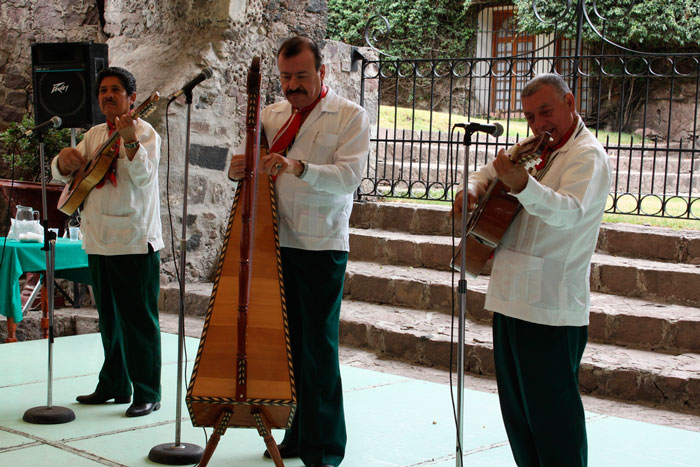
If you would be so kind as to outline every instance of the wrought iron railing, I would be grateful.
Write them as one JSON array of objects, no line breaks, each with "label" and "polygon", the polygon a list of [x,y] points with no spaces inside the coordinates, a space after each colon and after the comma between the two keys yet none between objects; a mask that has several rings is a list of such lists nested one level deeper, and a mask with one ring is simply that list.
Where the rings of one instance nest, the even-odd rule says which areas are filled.
[{"label": "wrought iron railing", "polygon": [[[506,147],[527,136],[528,130],[520,112],[519,90],[528,79],[541,72],[557,72],[565,78],[575,92],[579,114],[608,151],[614,172],[607,212],[650,216],[700,219],[700,175],[697,169],[700,158],[698,119],[700,87],[700,54],[651,54],[618,47],[602,37],[598,43],[584,46],[556,35],[527,38],[516,35],[510,53],[494,37],[506,37],[512,26],[494,22],[500,7],[481,10],[481,24],[496,24],[491,31],[485,29],[476,34],[473,57],[442,59],[402,59],[380,54],[377,60],[362,59],[362,99],[372,98],[378,100],[367,167],[358,196],[441,200],[450,201],[465,169],[475,170],[490,161],[500,148]],[[461,129],[453,132],[455,123],[479,118],[488,121],[496,119],[503,123],[507,133],[499,139],[475,133],[466,165]],[[372,42],[377,33],[366,33],[368,44],[378,50]]]}]

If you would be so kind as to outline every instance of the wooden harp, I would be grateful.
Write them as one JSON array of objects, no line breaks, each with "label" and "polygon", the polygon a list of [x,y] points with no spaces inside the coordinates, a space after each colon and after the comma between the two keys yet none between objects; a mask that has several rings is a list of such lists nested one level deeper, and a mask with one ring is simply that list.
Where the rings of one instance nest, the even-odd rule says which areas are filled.
[{"label": "wooden harp", "polygon": [[282,276],[275,193],[272,178],[264,173],[257,173],[256,168],[261,149],[260,112],[260,58],[254,57],[248,75],[248,98],[246,120],[245,176],[238,184],[230,214],[199,346],[186,396],[186,403],[194,426],[215,428],[199,465],[205,466],[212,454],[220,437],[228,427],[257,428],[277,466],[283,465],[270,429],[290,427],[296,405],[290,342]]}]

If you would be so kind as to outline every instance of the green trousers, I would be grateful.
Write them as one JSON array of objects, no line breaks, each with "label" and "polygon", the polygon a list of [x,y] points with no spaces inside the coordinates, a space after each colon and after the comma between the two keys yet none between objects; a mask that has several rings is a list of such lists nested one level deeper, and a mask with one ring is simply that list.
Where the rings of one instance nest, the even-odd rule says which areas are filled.
[{"label": "green trousers", "polygon": [[153,402],[160,401],[161,354],[158,303],[160,283],[160,257],[158,252],[154,252],[149,245],[149,252],[145,254],[107,256],[99,255],[88,255],[88,261],[99,318],[99,323],[105,357],[96,391],[101,394],[115,396],[127,396],[133,393],[133,402]]},{"label": "green trousers", "polygon": [[297,400],[297,408],[291,428],[286,431],[283,443],[289,446],[297,446],[302,460],[307,465],[326,463],[337,466],[343,459],[347,440],[344,415],[341,378],[338,357],[338,339],[340,310],[348,253],[339,251],[312,251],[282,247],[281,252],[287,311],[289,322]]},{"label": "green trousers", "polygon": [[498,392],[502,415],[513,455],[518,466],[522,467],[587,466],[587,442],[584,411],[578,387],[578,371],[587,340],[587,327],[549,326],[536,324],[494,313],[493,320],[493,340]]}]

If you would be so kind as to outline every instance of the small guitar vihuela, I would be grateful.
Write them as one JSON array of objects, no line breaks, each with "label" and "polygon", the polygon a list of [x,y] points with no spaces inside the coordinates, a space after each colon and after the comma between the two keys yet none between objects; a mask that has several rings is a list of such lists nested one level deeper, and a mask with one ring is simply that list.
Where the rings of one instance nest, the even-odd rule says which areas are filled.
[{"label": "small guitar vihuela", "polygon": [[[473,279],[478,276],[500,242],[502,238],[520,210],[521,206],[517,199],[509,193],[508,187],[495,177],[480,197],[475,207],[468,216],[466,229],[465,244],[460,244],[452,261],[452,266],[458,270],[461,262],[461,248],[466,248],[466,256],[465,273]],[[540,162],[542,153],[549,145],[551,141],[551,135],[546,132],[536,135],[532,135],[506,150],[512,162],[523,165],[528,170]]]},{"label": "small guitar vihuela", "polygon": [[[72,215],[83,202],[92,189],[104,178],[112,165],[114,159],[118,157],[115,148],[119,133],[115,131],[109,138],[94,154],[88,161],[84,167],[74,172],[70,183],[66,184],[58,201],[58,209],[68,215]],[[137,108],[131,113],[132,119],[145,118],[153,111],[160,97],[158,92],[154,92]]]}]

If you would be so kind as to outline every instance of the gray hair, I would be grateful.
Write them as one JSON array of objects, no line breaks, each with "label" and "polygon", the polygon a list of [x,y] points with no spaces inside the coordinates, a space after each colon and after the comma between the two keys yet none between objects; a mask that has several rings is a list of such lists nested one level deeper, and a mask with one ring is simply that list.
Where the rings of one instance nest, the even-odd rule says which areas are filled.
[{"label": "gray hair", "polygon": [[521,91],[521,97],[528,97],[534,94],[542,88],[542,86],[549,85],[555,90],[558,96],[563,99],[566,94],[571,92],[571,91],[568,85],[560,75],[552,73],[546,73],[544,74],[539,74],[530,80]]}]

